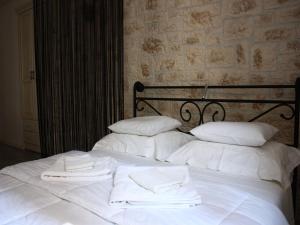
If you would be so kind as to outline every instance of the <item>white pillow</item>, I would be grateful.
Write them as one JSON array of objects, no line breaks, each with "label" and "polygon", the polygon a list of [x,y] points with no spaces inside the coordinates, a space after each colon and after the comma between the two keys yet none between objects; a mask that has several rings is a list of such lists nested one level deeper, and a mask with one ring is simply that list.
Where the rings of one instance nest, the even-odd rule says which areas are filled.
[{"label": "white pillow", "polygon": [[273,126],[266,123],[256,122],[209,122],[192,129],[190,132],[194,135],[201,140],[206,141],[222,143],[237,145],[252,146],[262,146],[267,141],[273,137],[279,130]]},{"label": "white pillow", "polygon": [[300,164],[300,155],[299,150],[276,142],[267,142],[263,147],[252,147],[206,142],[197,140],[188,143],[180,148],[169,157],[168,157],[167,161],[177,164],[188,164],[192,166],[219,171],[230,174],[239,175],[265,180],[270,180],[279,182],[286,189],[290,184],[290,174],[296,166]]},{"label": "white pillow", "polygon": [[110,151],[127,153],[132,154],[137,156],[150,157],[154,157],[155,147],[154,138],[152,137],[140,136],[137,135],[123,134],[112,133],[107,135],[98,141],[95,145],[92,150],[106,150]]},{"label": "white pillow", "polygon": [[164,161],[174,152],[180,147],[187,143],[188,142],[196,139],[194,136],[180,132],[176,131],[170,131],[162,133],[161,133],[155,136],[154,136],[156,152],[155,150],[155,157],[157,160]]},{"label": "white pillow", "polygon": [[144,117],[137,117],[129,119],[122,120],[113,124],[108,127],[111,130],[116,133],[131,134],[146,136],[151,136],[177,128],[181,126],[181,123],[177,120],[170,117],[164,116],[146,116]]},{"label": "white pillow", "polygon": [[127,153],[132,154],[137,156],[141,156],[151,158],[155,158],[159,160],[163,161],[170,155],[180,147],[190,141],[196,138],[190,135],[177,131],[168,131],[151,137],[135,135],[127,134],[122,134],[112,133],[104,137],[96,143],[92,150],[106,150],[110,151]]}]

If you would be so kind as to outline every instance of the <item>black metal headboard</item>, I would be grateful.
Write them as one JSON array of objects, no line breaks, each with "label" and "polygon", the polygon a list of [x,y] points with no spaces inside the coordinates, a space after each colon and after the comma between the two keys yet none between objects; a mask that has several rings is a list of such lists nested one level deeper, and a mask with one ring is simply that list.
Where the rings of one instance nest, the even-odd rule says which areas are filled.
[{"label": "black metal headboard", "polygon": [[[138,81],[134,83],[133,98],[133,109],[134,117],[136,117],[138,112],[145,110],[146,105],[158,115],[163,115],[152,103],[153,101],[164,102],[181,102],[180,111],[180,116],[183,121],[188,122],[191,120],[192,114],[190,110],[184,108],[188,104],[192,104],[196,109],[199,114],[199,118],[198,125],[204,123],[204,115],[208,112],[207,108],[212,105],[219,107],[219,110],[213,111],[211,115],[212,121],[216,121],[216,116],[221,114],[221,121],[226,120],[226,111],[222,103],[258,103],[269,104],[270,107],[247,121],[251,122],[257,120],[266,115],[269,114],[276,109],[285,107],[284,108],[290,110],[289,116],[282,112],[279,116],[284,120],[294,120],[293,125],[293,143],[288,144],[295,147],[299,147],[299,125],[300,91],[300,77],[298,77],[294,85],[248,85],[204,86],[147,86]],[[253,90],[262,89],[281,89],[293,91],[294,93],[291,100],[273,99],[254,99],[236,98],[232,99],[222,98],[207,98],[206,94],[208,89],[210,90],[215,89],[249,89]],[[143,92],[147,89],[158,90],[171,90],[185,89],[189,90],[194,89],[201,89],[205,92],[200,98],[184,97],[147,97],[147,93]],[[293,185],[292,183],[294,206],[295,206],[297,187],[297,172],[295,169],[294,174]],[[184,112],[187,116],[183,116]],[[221,110],[221,113],[218,111]]]},{"label": "black metal headboard", "polygon": [[[278,108],[283,108],[289,109],[291,113],[288,116],[281,112],[280,117],[285,120],[294,120],[293,127],[293,143],[289,144],[295,147],[299,147],[299,119],[300,97],[300,77],[298,77],[294,85],[246,85],[206,86],[147,86],[138,81],[134,85],[134,90],[133,95],[134,105],[133,107],[134,117],[136,117],[137,113],[144,110],[146,105],[158,115],[163,115],[152,103],[153,101],[166,102],[170,101],[181,102],[180,112],[180,116],[183,121],[188,122],[191,120],[192,115],[189,109],[183,109],[188,104],[192,104],[196,109],[199,114],[199,118],[198,125],[204,123],[204,115],[208,112],[207,108],[212,105],[218,106],[221,111],[217,110],[211,114],[212,121],[216,121],[216,116],[221,115],[220,121],[224,121],[226,118],[226,111],[222,103],[257,103],[270,104],[271,107],[252,118],[247,121],[252,122],[268,114]],[[206,95],[208,88],[209,90],[218,89],[277,89],[294,90],[294,96],[292,100],[272,99],[254,99],[236,98],[232,99],[224,98],[207,98]],[[204,95],[199,98],[175,97],[147,97],[144,93],[145,89],[160,90],[167,89],[171,91],[181,89],[204,89]],[[138,96],[138,94],[143,92],[144,96]],[[187,116],[182,115],[184,112]]]}]

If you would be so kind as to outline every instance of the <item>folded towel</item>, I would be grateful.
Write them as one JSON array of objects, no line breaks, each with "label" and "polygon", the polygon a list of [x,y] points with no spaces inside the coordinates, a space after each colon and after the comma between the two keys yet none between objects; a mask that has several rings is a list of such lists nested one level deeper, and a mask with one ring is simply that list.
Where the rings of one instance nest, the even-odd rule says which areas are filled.
[{"label": "folded towel", "polygon": [[84,155],[66,156],[64,157],[65,169],[65,171],[70,171],[68,172],[74,171],[78,171],[82,170],[91,169],[94,167],[95,162],[93,158],[88,154],[82,154]]},{"label": "folded towel", "polygon": [[[147,207],[154,208],[184,208],[196,206],[201,203],[201,198],[194,187],[191,182],[185,183],[179,188],[175,189],[171,189],[167,192],[163,193],[155,193],[146,189],[142,187],[130,178],[129,175],[134,173],[146,171],[153,168],[149,167],[143,167],[123,166],[119,166],[115,174],[114,181],[114,186],[110,196],[109,205],[121,208],[143,208]],[[170,168],[165,166],[167,172],[169,172]],[[158,168],[163,171],[164,167]]]},{"label": "folded towel", "polygon": [[133,181],[142,187],[155,193],[161,193],[169,191],[173,189],[176,189],[189,182],[189,172],[187,166],[173,166],[171,167],[153,167],[145,170],[141,170],[130,173],[129,176]]},{"label": "folded towel", "polygon": [[117,165],[117,161],[110,157],[93,157],[94,163],[93,169],[89,169],[77,171],[68,172],[70,171],[65,171],[65,162],[64,157],[60,157],[48,170],[44,171],[41,175],[41,179],[43,180],[50,181],[62,181],[66,182],[83,181],[98,181],[111,178],[114,171]]}]

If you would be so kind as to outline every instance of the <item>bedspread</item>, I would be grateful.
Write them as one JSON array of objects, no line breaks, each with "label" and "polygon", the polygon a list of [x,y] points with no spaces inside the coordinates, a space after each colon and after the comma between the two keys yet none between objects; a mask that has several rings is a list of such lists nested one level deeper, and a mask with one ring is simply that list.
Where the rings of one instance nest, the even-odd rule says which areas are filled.
[{"label": "bedspread", "polygon": [[[6,224],[23,219],[23,223],[14,223],[17,224],[34,224],[32,223],[24,223],[24,216],[32,214],[40,215],[37,211],[54,204],[70,202],[70,207],[76,207],[83,211],[77,214],[91,212],[99,217],[104,219],[101,224],[115,223],[121,225],[233,225],[287,225],[288,223],[284,215],[276,205],[231,186],[217,183],[195,177],[191,177],[203,202],[200,206],[186,209],[120,209],[109,205],[108,202],[113,183],[111,179],[98,182],[79,182],[75,183],[59,182],[47,182],[40,179],[41,172],[53,164],[59,155],[53,157],[19,164],[9,167],[4,168],[0,173],[7,175],[1,175],[0,182],[0,224]],[[8,202],[14,202],[14,206],[17,209],[12,211],[4,207]],[[107,156],[107,154],[100,151],[92,151],[91,155],[98,156]],[[160,163],[148,161],[142,164],[155,165]],[[123,164],[134,164],[130,161],[123,161],[118,159]],[[65,154],[81,154],[73,151]],[[74,215],[78,212],[74,210]],[[64,210],[68,211],[68,207]]]}]

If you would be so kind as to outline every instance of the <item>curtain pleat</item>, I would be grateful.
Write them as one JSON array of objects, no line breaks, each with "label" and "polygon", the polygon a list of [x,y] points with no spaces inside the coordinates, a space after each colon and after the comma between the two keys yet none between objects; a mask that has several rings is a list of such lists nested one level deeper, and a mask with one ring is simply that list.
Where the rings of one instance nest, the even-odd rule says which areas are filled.
[{"label": "curtain pleat", "polygon": [[40,137],[42,154],[46,156],[76,149],[85,151],[91,149],[95,142],[108,133],[107,126],[123,118],[123,7],[123,0],[34,0],[35,43],[36,55],[37,90],[39,117]]}]

